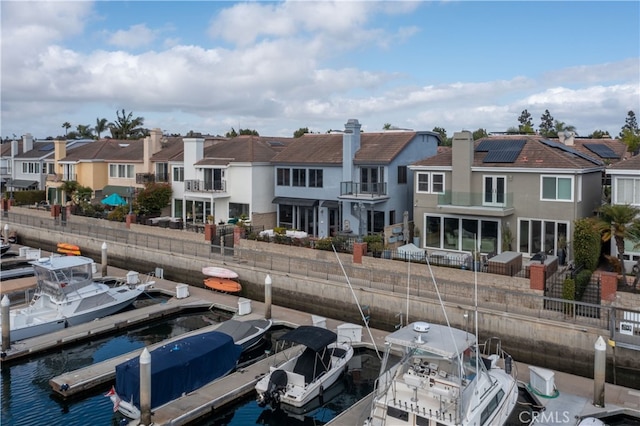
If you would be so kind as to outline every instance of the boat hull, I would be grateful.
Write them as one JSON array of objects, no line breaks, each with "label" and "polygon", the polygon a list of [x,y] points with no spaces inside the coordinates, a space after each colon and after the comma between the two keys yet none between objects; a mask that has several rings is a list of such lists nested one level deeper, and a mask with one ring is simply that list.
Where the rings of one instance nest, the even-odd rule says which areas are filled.
[{"label": "boat hull", "polygon": [[204,285],[208,288],[218,291],[228,293],[238,293],[242,291],[242,287],[240,283],[231,279],[214,277],[211,277],[204,279]]}]

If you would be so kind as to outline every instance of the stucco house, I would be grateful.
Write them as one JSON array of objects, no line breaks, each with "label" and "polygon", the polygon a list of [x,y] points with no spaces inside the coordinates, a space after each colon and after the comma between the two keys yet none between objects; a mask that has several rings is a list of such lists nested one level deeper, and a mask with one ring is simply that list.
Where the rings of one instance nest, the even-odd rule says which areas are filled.
[{"label": "stucco house", "polygon": [[[607,174],[611,179],[611,204],[627,204],[640,209],[640,155],[636,155],[611,166],[607,169]],[[640,258],[640,241],[636,241],[625,239],[625,245],[624,264],[627,273],[631,273],[632,269],[637,263]],[[618,253],[614,240],[611,243],[611,254],[616,257]]]},{"label": "stucco house", "polygon": [[510,250],[531,256],[539,252],[556,254],[560,239],[566,240],[570,251],[573,220],[594,215],[601,203],[603,178],[605,163],[600,157],[559,141],[554,141],[535,135],[508,135],[494,136],[474,141],[469,130],[455,133],[451,148],[442,148],[437,155],[415,162],[410,168],[415,172],[415,195],[414,216],[416,224],[421,230],[421,247],[456,252],[468,252],[477,250],[483,253],[499,253]]},{"label": "stucco house", "polygon": [[277,207],[277,226],[303,231],[321,238],[339,234],[360,236],[382,232],[385,226],[402,222],[405,210],[411,215],[411,207],[413,202],[412,173],[408,166],[417,159],[434,155],[440,142],[439,134],[428,131],[401,131],[361,132],[361,125],[357,119],[348,119],[344,131],[324,134],[307,134],[295,139],[271,161],[275,166],[275,173],[272,178],[275,188],[273,202]]}]

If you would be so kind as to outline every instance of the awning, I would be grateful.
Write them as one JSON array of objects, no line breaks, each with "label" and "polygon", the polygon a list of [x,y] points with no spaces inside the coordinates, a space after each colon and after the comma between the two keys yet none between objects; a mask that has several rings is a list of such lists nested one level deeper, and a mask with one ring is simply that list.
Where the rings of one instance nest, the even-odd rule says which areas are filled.
[{"label": "awning", "polygon": [[297,206],[312,207],[318,204],[318,200],[308,199],[293,198],[283,197],[275,197],[272,202],[274,204],[294,205]]},{"label": "awning", "polygon": [[320,207],[324,207],[328,208],[335,209],[339,208],[339,204],[338,201],[332,200],[325,200],[320,202]]},{"label": "awning", "polygon": [[111,195],[113,194],[117,194],[124,198],[129,198],[131,195],[129,191],[130,191],[130,187],[126,186],[106,185],[102,190],[102,197],[106,197]]},{"label": "awning", "polygon": [[22,180],[17,179],[6,182],[8,186],[14,188],[19,188],[24,189],[29,188],[33,186],[37,187],[38,183],[37,181],[27,180]]}]

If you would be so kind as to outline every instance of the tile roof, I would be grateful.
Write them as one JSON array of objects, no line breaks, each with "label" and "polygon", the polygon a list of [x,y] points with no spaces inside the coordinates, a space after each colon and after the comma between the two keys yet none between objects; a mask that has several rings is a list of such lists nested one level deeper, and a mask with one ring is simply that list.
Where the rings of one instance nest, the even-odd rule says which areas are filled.
[{"label": "tile roof", "polygon": [[151,162],[167,162],[171,161],[178,162],[184,161],[184,142],[182,137],[166,137],[166,144],[156,153],[151,156]]},{"label": "tile roof", "polygon": [[[26,152],[22,152],[23,147],[21,146],[23,145],[22,141],[19,141],[19,154],[14,157],[17,159],[38,159],[44,157],[48,155],[53,155],[54,149],[53,150],[54,141],[37,142],[35,140],[33,143],[33,149]],[[52,149],[47,149],[50,145]],[[10,147],[8,156],[10,156]]]},{"label": "tile roof", "polygon": [[[487,152],[474,151],[473,167],[492,167],[538,169],[547,168],[585,169],[597,167],[602,165],[602,161],[589,150],[589,154],[569,146],[565,146],[556,141],[552,141],[536,135],[499,135],[480,139],[474,142],[474,147],[483,141],[492,140],[499,144],[504,143],[506,148],[512,141],[525,140],[524,146],[513,162],[484,162]],[[417,166],[448,167],[452,166],[452,148],[439,150],[437,155],[412,163]]]},{"label": "tile roof", "polygon": [[69,162],[73,162],[93,160],[101,160],[107,162],[117,162],[132,163],[143,162],[143,146],[144,142],[142,139],[136,140],[126,140],[102,139],[82,146],[67,152],[67,156],[59,161]]},{"label": "tile roof", "polygon": [[616,163],[610,166],[609,169],[622,170],[633,170],[637,171],[640,170],[640,154],[637,154],[634,156],[626,159],[622,161]]},{"label": "tile roof", "polygon": [[598,156],[594,152],[586,147],[590,145],[604,145],[612,151],[618,156],[618,159],[613,158],[599,157],[604,161],[608,163],[615,163],[622,160],[628,156],[627,149],[627,145],[619,139],[598,139],[576,138],[574,141],[574,148],[578,151],[590,156]]},{"label": "tile roof", "polygon": [[223,140],[209,146],[204,147],[203,159],[195,164],[199,166],[208,165],[215,166],[226,165],[232,162],[270,162],[276,154],[290,144],[293,138],[266,137],[249,135],[241,135],[228,140]]},{"label": "tile roof", "polygon": [[[343,160],[343,134],[339,133],[329,134],[306,134],[296,139],[285,149],[273,159],[273,163],[308,164],[341,164]],[[360,133],[360,149],[355,153],[354,164],[369,164],[376,163],[385,164],[391,162],[416,136],[417,132],[381,132],[377,133]]]}]

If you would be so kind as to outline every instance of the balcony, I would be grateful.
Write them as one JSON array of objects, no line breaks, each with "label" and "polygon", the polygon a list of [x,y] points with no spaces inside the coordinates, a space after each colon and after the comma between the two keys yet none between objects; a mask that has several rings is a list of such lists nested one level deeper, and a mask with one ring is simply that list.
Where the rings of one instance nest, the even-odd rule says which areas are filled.
[{"label": "balcony", "polygon": [[137,173],[136,176],[136,184],[143,184],[151,183],[155,182],[155,175],[152,173]]},{"label": "balcony", "polygon": [[221,181],[217,181],[211,182],[212,181],[194,180],[184,180],[185,192],[216,193],[226,193],[226,182]]},{"label": "balcony", "polygon": [[46,177],[46,181],[49,182],[56,182],[73,181],[77,181],[77,174],[47,174]]},{"label": "balcony", "polygon": [[340,196],[346,198],[365,199],[387,198],[387,184],[383,182],[373,183],[364,183],[354,182],[341,182],[341,189]]},{"label": "balcony", "polygon": [[514,213],[513,200],[513,193],[475,193],[447,191],[438,195],[438,201],[437,205],[438,209],[444,213],[465,214],[477,214],[485,216],[504,217],[508,216]]},{"label": "balcony", "polygon": [[170,175],[167,173],[156,173],[155,176],[155,180],[156,182],[169,183],[170,181]]}]

